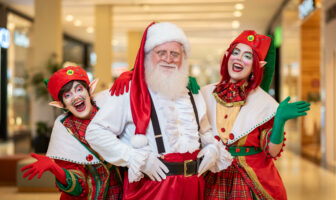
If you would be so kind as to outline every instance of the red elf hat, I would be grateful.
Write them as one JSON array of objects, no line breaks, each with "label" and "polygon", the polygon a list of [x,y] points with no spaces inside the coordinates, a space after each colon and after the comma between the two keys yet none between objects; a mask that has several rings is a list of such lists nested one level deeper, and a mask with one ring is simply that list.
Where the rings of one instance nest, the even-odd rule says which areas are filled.
[{"label": "red elf hat", "polygon": [[90,82],[89,79],[85,70],[78,66],[68,66],[57,71],[51,76],[48,82],[47,87],[49,92],[55,101],[60,101],[58,97],[58,94],[62,87],[69,82],[73,80],[80,80],[85,81],[89,86]]},{"label": "red elf hat", "polygon": [[257,54],[260,60],[260,61],[264,61],[269,49],[269,47],[271,43],[271,38],[267,36],[258,34],[253,30],[244,30],[230,45],[230,47],[238,43],[242,43],[247,45],[251,47]]}]

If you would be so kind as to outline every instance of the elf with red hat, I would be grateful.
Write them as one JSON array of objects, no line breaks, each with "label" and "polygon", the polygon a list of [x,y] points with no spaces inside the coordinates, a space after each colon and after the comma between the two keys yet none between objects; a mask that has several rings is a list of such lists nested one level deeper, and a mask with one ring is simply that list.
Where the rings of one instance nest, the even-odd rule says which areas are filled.
[{"label": "elf with red hat", "polygon": [[231,154],[234,158],[232,165],[228,168],[218,173],[214,173],[210,172],[206,177],[205,199],[287,199],[285,188],[273,161],[280,156],[284,142],[284,125],[287,120],[299,117],[307,114],[310,104],[303,101],[293,103],[289,103],[290,97],[287,98],[279,104],[266,92],[269,89],[273,74],[275,61],[274,56],[275,52],[271,37],[257,34],[255,31],[244,31],[233,41],[224,56],[221,66],[221,74],[222,78],[219,83],[206,86],[201,89],[206,101],[209,121],[213,129],[217,130],[216,137],[221,140],[222,144],[226,146]]},{"label": "elf with red hat", "polygon": [[52,75],[49,80],[47,86],[49,92],[55,101],[48,104],[68,111],[57,118],[54,124],[48,149],[46,156],[34,154],[30,155],[38,160],[37,161],[22,168],[21,171],[27,170],[23,176],[31,180],[36,174],[40,178],[45,171],[49,171],[55,175],[56,179],[56,185],[62,193],[60,199],[106,199],[117,200],[122,199],[122,192],[121,177],[118,168],[102,160],[97,153],[92,150],[85,138],[86,128],[98,111],[97,105],[101,105],[103,103],[107,93],[100,93],[93,98],[92,95],[98,80],[90,82],[85,71],[80,67],[70,66],[59,70]]},{"label": "elf with red hat", "polygon": [[130,86],[130,91],[118,96],[111,96],[107,98],[106,102],[88,127],[86,137],[91,147],[101,155],[106,161],[119,166],[124,166],[128,168],[124,181],[124,194],[123,198],[127,200],[152,199],[158,200],[177,199],[194,200],[203,199],[204,181],[201,174],[209,169],[215,172],[225,169],[231,164],[232,158],[225,149],[214,137],[207,118],[205,102],[201,94],[193,94],[187,90],[188,80],[188,59],[190,52],[190,45],[183,31],[172,23],[153,23],[145,30],[135,63]]}]

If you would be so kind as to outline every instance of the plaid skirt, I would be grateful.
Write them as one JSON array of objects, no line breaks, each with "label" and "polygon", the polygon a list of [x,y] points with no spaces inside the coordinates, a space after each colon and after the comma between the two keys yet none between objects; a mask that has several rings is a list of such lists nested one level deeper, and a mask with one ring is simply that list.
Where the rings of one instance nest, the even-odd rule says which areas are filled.
[{"label": "plaid skirt", "polygon": [[231,166],[224,170],[218,173],[213,173],[209,172],[205,177],[205,200],[217,200],[226,199],[239,200],[244,199],[244,200],[248,199],[252,200],[253,199],[266,199],[258,189],[254,186],[253,182],[249,177],[245,170],[237,162],[233,162]]}]

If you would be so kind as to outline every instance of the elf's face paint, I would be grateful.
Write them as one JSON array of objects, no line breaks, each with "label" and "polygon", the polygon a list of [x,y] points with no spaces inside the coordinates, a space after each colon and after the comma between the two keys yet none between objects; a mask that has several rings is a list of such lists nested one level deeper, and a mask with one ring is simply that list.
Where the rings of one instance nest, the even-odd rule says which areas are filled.
[{"label": "elf's face paint", "polygon": [[251,48],[247,45],[240,43],[238,43],[228,60],[228,70],[230,77],[230,81],[234,83],[243,80],[247,80],[250,75],[252,70],[253,58],[253,53]]},{"label": "elf's face paint", "polygon": [[78,82],[74,81],[73,85],[70,91],[64,93],[62,97],[65,105],[65,108],[70,112],[76,117],[82,119],[89,119],[91,115],[93,108],[90,98],[89,94],[86,88]]},{"label": "elf's face paint", "polygon": [[179,69],[180,69],[181,65],[182,65],[183,53],[182,45],[180,43],[176,42],[167,42],[157,46],[152,50],[151,55],[151,59],[153,66],[161,67],[160,68],[164,70],[162,71],[168,72],[175,71]]}]

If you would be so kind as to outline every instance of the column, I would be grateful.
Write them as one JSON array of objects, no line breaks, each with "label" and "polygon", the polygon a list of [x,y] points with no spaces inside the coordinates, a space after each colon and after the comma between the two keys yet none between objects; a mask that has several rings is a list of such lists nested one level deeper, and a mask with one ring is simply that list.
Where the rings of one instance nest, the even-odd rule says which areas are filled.
[{"label": "column", "polygon": [[129,67],[129,69],[132,69],[134,65],[135,60],[138,52],[142,37],[142,34],[144,34],[140,31],[129,31],[127,36],[128,36],[127,54],[127,60]]},{"label": "column", "polygon": [[[32,44],[33,52],[33,59],[31,69],[31,74],[42,71],[46,76],[50,76],[50,75],[47,69],[47,63],[53,54],[56,55],[56,59],[59,64],[62,60],[62,43],[63,39],[62,34],[62,25],[61,4],[61,0],[34,0],[35,12],[35,18],[33,28],[33,40]],[[46,122],[50,125],[52,125],[55,119],[54,113],[55,111],[48,105],[48,101],[44,99],[36,97],[34,88],[31,88],[32,96],[31,94],[32,100],[32,112],[31,123],[33,131],[33,135],[35,135],[36,126],[36,122],[41,121]]]},{"label": "column", "polygon": [[97,86],[96,91],[97,92],[104,90],[111,86],[112,80],[112,74],[111,70],[112,60],[112,43],[111,45],[112,37],[112,6],[108,5],[95,5],[95,40],[94,47],[97,58],[96,66],[94,68],[94,77],[99,78],[99,82]]}]

